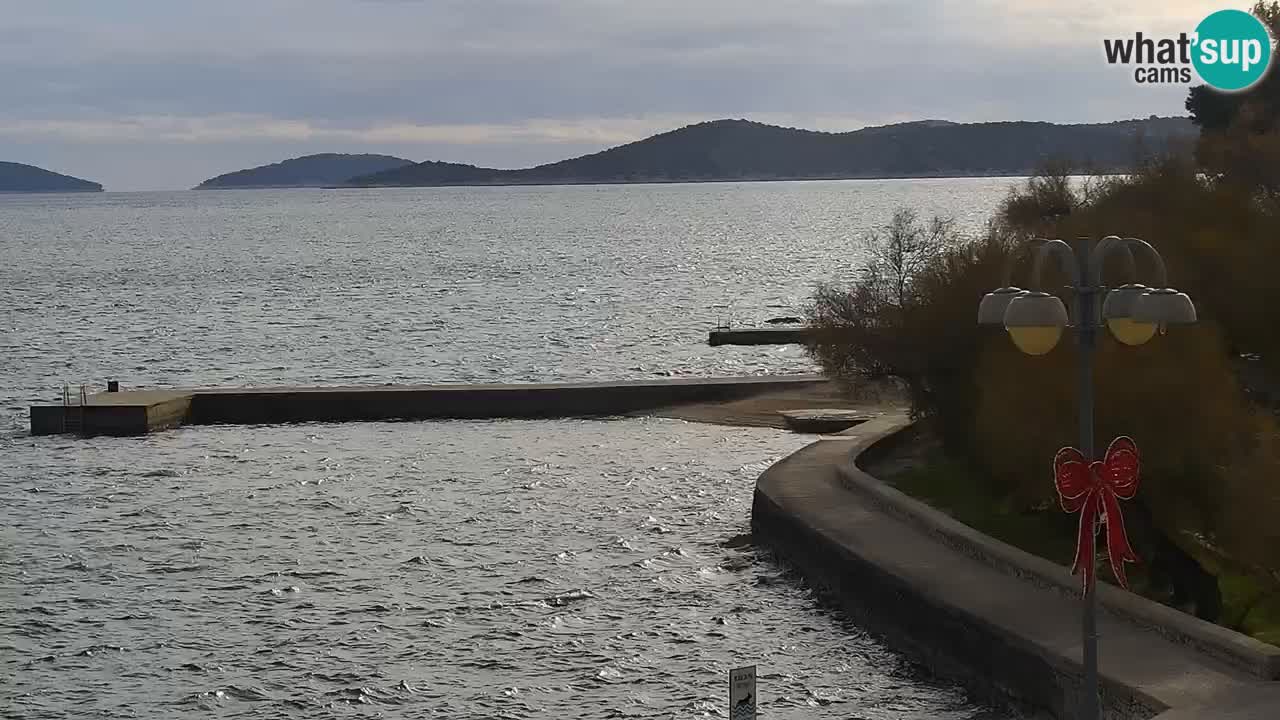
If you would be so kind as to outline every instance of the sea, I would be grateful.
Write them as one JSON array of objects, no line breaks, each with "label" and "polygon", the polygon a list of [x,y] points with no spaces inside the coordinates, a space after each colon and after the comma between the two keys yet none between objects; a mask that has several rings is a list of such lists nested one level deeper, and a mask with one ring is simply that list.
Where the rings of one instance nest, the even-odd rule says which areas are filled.
[{"label": "sea", "polygon": [[26,408],[114,380],[131,387],[523,382],[808,373],[817,369],[799,347],[708,347],[705,336],[716,324],[755,325],[777,316],[800,316],[818,284],[850,282],[864,261],[864,239],[901,208],[951,218],[963,232],[978,233],[1017,178],[352,190],[279,190],[0,196],[0,677],[0,714],[29,718],[232,717],[506,718],[725,718],[728,669],[755,665],[762,718],[1011,720],[1013,711],[977,703],[960,688],[935,678],[827,605],[783,563],[746,542],[753,482],[764,469],[811,439],[772,429],[724,427],[664,419],[316,424],[269,427],[187,427],[142,438],[32,437]]}]

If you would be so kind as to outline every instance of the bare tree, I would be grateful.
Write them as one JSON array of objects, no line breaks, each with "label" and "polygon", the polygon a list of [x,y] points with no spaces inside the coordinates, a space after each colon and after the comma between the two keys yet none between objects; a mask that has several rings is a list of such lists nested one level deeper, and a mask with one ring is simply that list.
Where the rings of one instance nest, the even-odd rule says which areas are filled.
[{"label": "bare tree", "polygon": [[927,224],[921,222],[914,210],[902,208],[896,211],[889,223],[882,228],[869,233],[860,241],[867,261],[859,273],[859,284],[867,288],[880,303],[901,312],[910,308],[915,301],[913,286],[915,280],[935,260],[949,238],[954,237],[954,220],[935,217]]}]

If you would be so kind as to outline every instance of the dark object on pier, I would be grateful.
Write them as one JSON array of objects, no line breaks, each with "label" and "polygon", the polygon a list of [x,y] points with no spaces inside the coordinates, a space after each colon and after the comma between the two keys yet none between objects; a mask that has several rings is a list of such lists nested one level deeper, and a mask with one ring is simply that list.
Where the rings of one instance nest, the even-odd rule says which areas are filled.
[{"label": "dark object on pier", "polygon": [[811,342],[814,336],[814,330],[807,327],[769,327],[765,328],[715,329],[709,333],[708,342],[710,346],[731,345],[760,345],[805,344]]},{"label": "dark object on pier", "polygon": [[820,409],[800,409],[779,411],[789,429],[794,432],[819,434],[840,432],[872,419],[876,416],[857,410],[824,408]]}]

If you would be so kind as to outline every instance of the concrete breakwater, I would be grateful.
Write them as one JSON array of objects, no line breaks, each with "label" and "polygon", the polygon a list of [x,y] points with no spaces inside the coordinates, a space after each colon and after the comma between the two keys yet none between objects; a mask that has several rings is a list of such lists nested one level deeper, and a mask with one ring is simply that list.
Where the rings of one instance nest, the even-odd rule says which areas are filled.
[{"label": "concrete breakwater", "polygon": [[[887,486],[861,470],[856,459],[885,445],[908,425],[904,417],[886,416],[809,446],[771,467],[757,482],[751,521],[757,542],[771,546],[863,624],[929,666],[935,673],[964,683],[978,695],[1040,708],[1062,719],[1075,718],[1082,671],[1078,582],[1063,568],[990,538]],[[1280,716],[1280,649],[1213,625],[1111,587],[1101,587],[1099,629],[1103,701],[1109,718],[1158,718],[1162,720],[1262,720]]]},{"label": "concrete breakwater", "polygon": [[733,328],[717,328],[708,333],[708,344],[713,347],[725,345],[763,345],[806,344],[811,342],[818,336],[814,330],[807,327],[785,326],[781,327]]},{"label": "concrete breakwater", "polygon": [[544,384],[442,385],[387,385],[383,386],[144,390],[99,393],[88,396],[84,403],[33,406],[29,409],[32,434],[78,433],[88,435],[139,435],[187,424],[272,424],[281,423],[446,419],[535,419],[616,415],[688,403],[729,401],[769,392],[826,384],[822,376],[795,376],[700,378]]}]

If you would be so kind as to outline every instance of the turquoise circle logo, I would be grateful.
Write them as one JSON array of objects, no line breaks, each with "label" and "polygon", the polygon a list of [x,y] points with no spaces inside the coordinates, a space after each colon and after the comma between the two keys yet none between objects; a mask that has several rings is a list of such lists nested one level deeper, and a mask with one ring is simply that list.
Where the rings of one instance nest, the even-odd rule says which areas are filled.
[{"label": "turquoise circle logo", "polygon": [[1196,28],[1195,51],[1191,60],[1197,72],[1208,85],[1220,91],[1233,92],[1248,89],[1262,79],[1270,66],[1273,53],[1270,33],[1264,23],[1252,14],[1238,10],[1221,10],[1208,15]]}]

